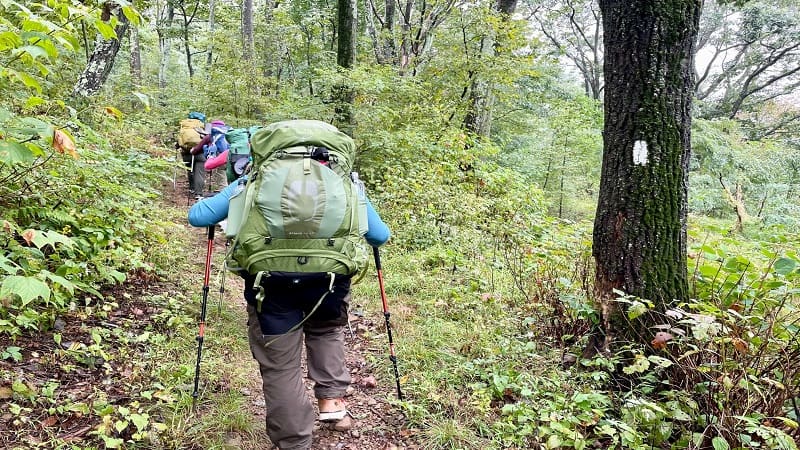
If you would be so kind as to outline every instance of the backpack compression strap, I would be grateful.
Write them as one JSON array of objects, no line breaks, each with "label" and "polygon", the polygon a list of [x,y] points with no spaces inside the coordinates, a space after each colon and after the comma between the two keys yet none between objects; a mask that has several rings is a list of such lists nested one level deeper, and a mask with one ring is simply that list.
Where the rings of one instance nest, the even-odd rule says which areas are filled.
[{"label": "backpack compression strap", "polygon": [[[327,290],[323,294],[308,314],[297,324],[284,333],[269,341],[264,344],[265,347],[269,345],[282,337],[287,335],[301,328],[304,323],[309,319],[318,308],[327,296],[329,294],[333,292],[336,274],[332,272],[328,272],[327,274],[330,278],[330,282]],[[253,289],[257,290],[256,299],[257,303],[256,310],[260,315],[263,301],[265,297],[265,290],[261,283],[264,276],[270,277],[270,272],[260,271],[256,274]]]}]

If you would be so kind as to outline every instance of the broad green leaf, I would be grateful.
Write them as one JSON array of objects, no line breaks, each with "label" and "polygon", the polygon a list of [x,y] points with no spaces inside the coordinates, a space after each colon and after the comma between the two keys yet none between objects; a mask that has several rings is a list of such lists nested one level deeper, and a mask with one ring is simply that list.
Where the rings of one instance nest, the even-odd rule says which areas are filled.
[{"label": "broad green leaf", "polygon": [[19,269],[14,263],[13,261],[9,259],[2,255],[0,255],[0,269],[7,273],[12,275],[17,273]]},{"label": "broad green leaf", "polygon": [[123,420],[119,420],[115,422],[114,427],[118,434],[119,433],[120,433],[127,428],[129,423]]},{"label": "broad green leaf", "polygon": [[561,438],[557,435],[553,434],[554,435],[550,435],[548,439],[546,444],[548,449],[555,449],[561,446],[562,442]]},{"label": "broad green leaf", "polygon": [[26,101],[26,105],[25,103],[26,108],[33,108],[43,104],[47,101],[40,97],[36,96],[30,96]]},{"label": "broad green leaf", "polygon": [[130,418],[137,428],[137,430],[141,432],[141,431],[146,430],[149,419],[149,414],[134,414],[136,413],[130,415]]},{"label": "broad green leaf", "polygon": [[34,142],[29,142],[25,143],[25,145],[28,150],[29,150],[34,157],[40,157],[44,155],[45,155],[45,151],[41,146]]},{"label": "broad green leaf", "polygon": [[[47,32],[51,30],[47,26],[48,21],[25,19],[21,24],[21,29],[24,31],[34,31]],[[23,38],[26,38],[25,34],[23,34]],[[51,27],[54,24],[50,23]]]},{"label": "broad green leaf", "polygon": [[10,31],[5,31],[0,34],[0,51],[4,51],[16,48],[22,45],[22,41],[17,33]]},{"label": "broad green leaf", "polygon": [[71,282],[63,277],[54,274],[50,272],[46,272],[45,277],[54,283],[61,286],[65,289],[72,295],[74,295],[75,285]]},{"label": "broad green leaf", "polygon": [[115,449],[120,448],[121,445],[124,444],[124,440],[122,439],[110,437],[106,435],[100,435],[100,436],[103,440],[106,447],[107,448],[111,449]]},{"label": "broad green leaf", "polygon": [[38,81],[30,75],[24,72],[21,72],[10,69],[5,69],[3,75],[13,80],[17,80],[23,83],[26,87],[35,89],[38,93],[42,94],[42,88]]},{"label": "broad green leaf", "polygon": [[40,57],[48,59],[50,56],[46,50],[42,46],[38,45],[27,45],[20,48],[16,51],[28,53],[33,59]]},{"label": "broad green leaf", "polygon": [[723,438],[719,436],[712,438],[712,445],[714,448],[714,450],[729,450],[730,446],[727,441]]},{"label": "broad green leaf", "polygon": [[150,98],[148,95],[142,93],[136,92],[132,93],[139,99],[144,106],[146,111],[149,111],[151,107]]},{"label": "broad green leaf", "polygon": [[134,25],[138,26],[140,23],[140,17],[136,10],[129,6],[123,6],[122,9],[123,13],[128,20]]},{"label": "broad green leaf", "polygon": [[19,296],[22,302],[23,307],[36,298],[39,297],[46,301],[50,296],[50,288],[44,282],[37,278],[33,277],[18,276],[14,275],[6,278],[0,288],[0,298],[6,297],[10,295],[15,294]]},{"label": "broad green leaf", "polygon": [[4,163],[7,164],[15,164],[15,163],[32,161],[34,157],[31,151],[25,146],[17,142],[5,140],[0,140],[0,164]]},{"label": "broad green leaf", "polygon": [[21,121],[24,127],[18,130],[25,135],[31,135],[35,134],[46,140],[51,140],[54,132],[54,127],[49,123],[33,117],[24,117]]},{"label": "broad green leaf", "polygon": [[647,306],[641,302],[635,300],[630,306],[627,312],[627,315],[630,320],[634,320],[647,312]]},{"label": "broad green leaf", "polygon": [[777,273],[782,275],[786,275],[792,272],[797,266],[797,261],[790,258],[782,257],[777,260],[774,265],[774,269]]},{"label": "broad green leaf", "polygon": [[108,40],[116,38],[116,34],[113,27],[107,23],[100,20],[94,22],[95,27],[100,33],[104,39]]}]

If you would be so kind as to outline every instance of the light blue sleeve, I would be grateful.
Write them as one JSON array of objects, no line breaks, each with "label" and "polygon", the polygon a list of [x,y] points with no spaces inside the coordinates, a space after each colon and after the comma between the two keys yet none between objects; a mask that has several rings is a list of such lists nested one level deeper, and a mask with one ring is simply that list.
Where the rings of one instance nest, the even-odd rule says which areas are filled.
[{"label": "light blue sleeve", "polygon": [[191,225],[197,227],[205,227],[213,225],[227,218],[230,198],[236,190],[239,180],[236,180],[221,191],[212,197],[204,199],[196,203],[189,209],[188,216],[188,220]]},{"label": "light blue sleeve", "polygon": [[371,246],[378,247],[386,243],[389,239],[391,235],[389,228],[382,220],[368,199],[367,200],[367,208],[368,230],[364,237]]}]

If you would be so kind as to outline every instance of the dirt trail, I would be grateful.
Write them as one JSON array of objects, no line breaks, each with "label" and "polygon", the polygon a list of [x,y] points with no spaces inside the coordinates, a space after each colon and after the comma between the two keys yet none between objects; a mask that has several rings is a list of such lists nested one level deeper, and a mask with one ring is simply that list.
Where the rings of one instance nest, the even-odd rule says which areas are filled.
[{"label": "dirt trail", "polygon": [[[346,400],[352,421],[352,428],[348,431],[336,431],[333,424],[316,422],[312,450],[384,450],[419,449],[423,447],[416,443],[414,430],[406,428],[406,419],[399,409],[388,403],[387,399],[396,398],[394,380],[382,379],[373,372],[373,367],[366,361],[365,354],[370,353],[385,357],[388,353],[388,348],[370,348],[376,344],[364,338],[365,333],[372,335],[383,333],[385,325],[382,317],[369,318],[362,315],[354,304],[350,316],[350,325],[346,331],[346,361],[352,377],[352,385]],[[249,386],[240,390],[253,398],[248,404],[254,423],[253,428],[259,432],[250,434],[230,434],[227,438],[227,445],[231,448],[264,450],[270,443],[264,431],[265,409],[260,376],[250,353],[243,355],[231,355],[238,360],[251,361],[253,370],[249,374]],[[241,323],[246,322],[244,301],[241,294],[242,282],[234,277],[229,277],[225,287],[227,300],[241,305]],[[176,188],[166,194],[175,206],[187,208],[187,183],[179,179]],[[215,237],[214,251],[218,256],[225,252],[224,234],[218,232]],[[197,248],[206,246],[206,234],[197,231]],[[313,404],[317,405],[313,395],[313,383],[306,379],[307,393]],[[193,252],[193,257],[205,258],[204,252]],[[246,341],[246,330],[242,327],[242,339]],[[205,264],[204,258],[199,264]]]}]

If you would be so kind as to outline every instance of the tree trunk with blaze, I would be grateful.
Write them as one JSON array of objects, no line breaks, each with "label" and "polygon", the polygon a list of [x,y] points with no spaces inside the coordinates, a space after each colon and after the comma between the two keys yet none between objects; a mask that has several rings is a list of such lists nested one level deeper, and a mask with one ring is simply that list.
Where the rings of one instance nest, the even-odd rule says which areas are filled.
[{"label": "tree trunk with blaze", "polygon": [[[646,327],[659,323],[660,314],[675,302],[688,298],[686,255],[687,185],[690,148],[691,104],[694,88],[692,55],[702,4],[702,0],[600,0],[604,29],[606,94],[605,99],[604,147],[600,191],[593,233],[593,253],[596,263],[596,291],[601,308],[603,337],[592,344],[597,350],[608,352],[615,341],[632,340],[648,343],[654,331]],[[629,324],[613,289],[655,302],[655,309],[636,324]]]}]

